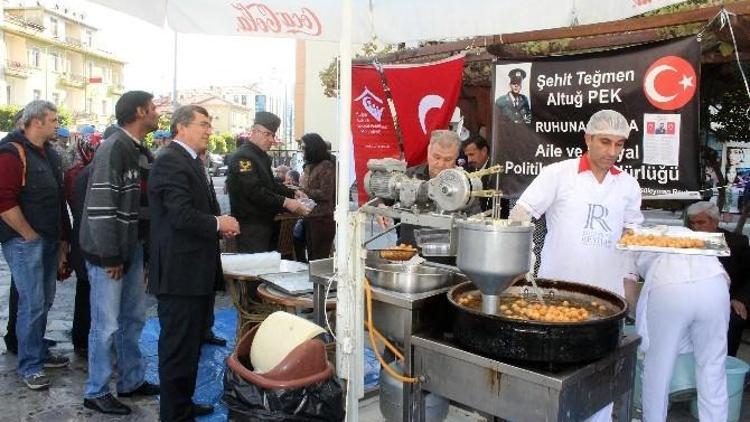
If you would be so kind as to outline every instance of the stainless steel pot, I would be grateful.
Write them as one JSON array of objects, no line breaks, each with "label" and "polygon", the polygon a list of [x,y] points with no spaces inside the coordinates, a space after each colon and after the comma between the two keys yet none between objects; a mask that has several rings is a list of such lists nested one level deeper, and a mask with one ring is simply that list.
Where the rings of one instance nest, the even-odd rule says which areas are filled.
[{"label": "stainless steel pot", "polygon": [[366,266],[365,273],[372,286],[405,293],[419,293],[433,290],[448,286],[454,282],[454,276],[452,272],[444,269],[426,265],[409,265],[394,263],[379,263],[375,266]]}]

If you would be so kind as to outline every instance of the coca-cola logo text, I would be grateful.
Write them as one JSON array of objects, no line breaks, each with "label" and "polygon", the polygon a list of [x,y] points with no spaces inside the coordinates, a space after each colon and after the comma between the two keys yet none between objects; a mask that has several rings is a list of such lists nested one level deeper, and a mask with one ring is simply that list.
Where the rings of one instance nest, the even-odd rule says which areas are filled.
[{"label": "coca-cola logo text", "polygon": [[275,11],[265,4],[259,3],[244,3],[232,3],[232,7],[240,13],[237,19],[238,24],[237,31],[242,32],[284,33],[299,34],[303,34],[313,36],[319,36],[322,32],[322,27],[320,21],[314,12],[308,8],[304,7],[298,12]]}]

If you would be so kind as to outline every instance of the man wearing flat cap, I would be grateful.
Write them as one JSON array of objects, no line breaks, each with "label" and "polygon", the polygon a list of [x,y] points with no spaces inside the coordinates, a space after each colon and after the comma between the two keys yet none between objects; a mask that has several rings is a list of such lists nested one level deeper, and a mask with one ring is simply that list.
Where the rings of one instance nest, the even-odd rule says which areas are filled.
[{"label": "man wearing flat cap", "polygon": [[514,123],[518,123],[531,124],[531,114],[529,102],[527,97],[521,93],[521,88],[523,80],[526,76],[526,72],[522,69],[518,68],[514,68],[508,73],[510,91],[504,95],[497,98],[495,103],[502,115],[510,120]]},{"label": "man wearing flat cap", "polygon": [[275,215],[284,210],[300,215],[306,215],[309,211],[296,197],[304,197],[303,192],[293,190],[274,180],[274,175],[271,167],[272,161],[267,152],[274,143],[275,134],[280,124],[280,118],[271,112],[257,112],[251,132],[249,142],[243,145],[231,156],[228,167],[227,186],[232,214],[240,223],[240,234],[237,238],[238,252],[245,253],[267,252],[277,249],[272,241],[273,235],[273,222]]}]

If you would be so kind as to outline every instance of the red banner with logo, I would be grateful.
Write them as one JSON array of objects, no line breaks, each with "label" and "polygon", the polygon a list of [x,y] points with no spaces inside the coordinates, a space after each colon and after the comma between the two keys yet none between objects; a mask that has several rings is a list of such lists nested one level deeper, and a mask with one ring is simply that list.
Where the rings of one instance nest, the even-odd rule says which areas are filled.
[{"label": "red banner with logo", "polygon": [[[462,55],[438,62],[414,65],[383,65],[383,71],[391,91],[404,143],[404,154],[409,167],[425,162],[430,133],[434,130],[447,128],[457,103],[460,92],[464,60]],[[352,66],[352,102],[351,125],[354,147],[355,170],[357,179],[360,204],[368,198],[362,184],[367,168],[367,161],[374,158],[399,157],[400,153],[395,129],[384,91],[381,76],[373,65]]]}]

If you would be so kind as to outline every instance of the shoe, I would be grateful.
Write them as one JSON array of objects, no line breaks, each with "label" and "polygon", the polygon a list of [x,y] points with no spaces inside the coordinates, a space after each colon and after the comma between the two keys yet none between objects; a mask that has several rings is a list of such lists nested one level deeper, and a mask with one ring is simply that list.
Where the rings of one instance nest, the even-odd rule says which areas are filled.
[{"label": "shoe", "polygon": [[27,377],[23,378],[23,381],[29,389],[34,390],[43,390],[47,389],[50,385],[50,381],[44,373],[40,372],[39,373],[33,374]]},{"label": "shoe", "polygon": [[43,363],[44,368],[60,368],[68,366],[69,362],[69,358],[63,356],[50,353]]},{"label": "shoe", "polygon": [[124,393],[118,393],[118,397],[148,396],[154,396],[160,394],[160,385],[152,384],[148,382],[145,382],[136,389],[130,392]]},{"label": "shoe", "polygon": [[106,414],[127,415],[131,413],[131,409],[129,407],[118,400],[111,394],[107,394],[101,397],[90,399],[85,398],[83,403],[84,407]]},{"label": "shoe", "polygon": [[13,339],[8,339],[7,337],[5,338],[6,350],[10,353],[17,355],[18,353],[18,349],[17,340]]},{"label": "shoe", "polygon": [[192,416],[198,417],[201,416],[205,416],[213,413],[215,408],[211,405],[204,405],[193,403],[192,406]]},{"label": "shoe", "polygon": [[212,333],[211,336],[203,339],[203,343],[206,344],[214,345],[222,347],[226,346],[227,342],[225,339],[219,337]]}]

